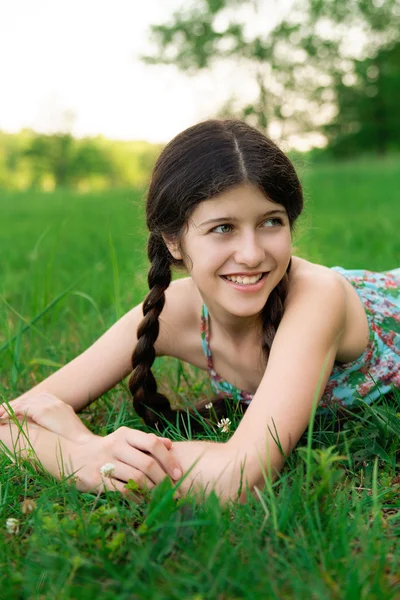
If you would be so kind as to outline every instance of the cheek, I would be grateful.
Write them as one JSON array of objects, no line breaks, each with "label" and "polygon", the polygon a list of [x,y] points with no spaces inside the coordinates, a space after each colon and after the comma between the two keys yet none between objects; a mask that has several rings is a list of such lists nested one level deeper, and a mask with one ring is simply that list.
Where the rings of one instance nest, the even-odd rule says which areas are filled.
[{"label": "cheek", "polygon": [[290,232],[289,228],[282,232],[282,234],[275,237],[273,247],[275,252],[280,255],[290,255],[292,250],[292,241]]},{"label": "cheek", "polygon": [[210,269],[211,265],[220,264],[227,250],[220,244],[214,244],[208,240],[196,240],[191,243],[187,250],[192,259],[194,269],[201,269],[206,271]]}]

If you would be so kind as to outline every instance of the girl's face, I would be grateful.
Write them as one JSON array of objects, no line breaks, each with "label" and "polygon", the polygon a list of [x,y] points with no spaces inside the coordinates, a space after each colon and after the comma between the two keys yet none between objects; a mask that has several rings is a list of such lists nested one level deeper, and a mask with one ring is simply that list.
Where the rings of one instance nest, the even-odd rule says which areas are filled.
[{"label": "girl's face", "polygon": [[[181,241],[181,247],[192,263],[186,265],[206,305],[217,314],[225,313],[238,317],[250,317],[260,313],[269,295],[285,274],[291,255],[291,235],[288,216],[284,207],[266,198],[258,188],[250,184],[244,184],[230,190],[213,199],[201,202],[194,211],[188,225],[188,229]],[[182,258],[179,251],[175,248],[172,254],[177,258]]]}]

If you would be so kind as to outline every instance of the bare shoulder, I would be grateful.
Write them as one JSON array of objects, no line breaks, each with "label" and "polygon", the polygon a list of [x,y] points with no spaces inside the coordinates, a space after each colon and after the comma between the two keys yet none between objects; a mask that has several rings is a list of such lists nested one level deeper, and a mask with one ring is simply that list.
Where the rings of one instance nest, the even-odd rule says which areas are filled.
[{"label": "bare shoulder", "polygon": [[287,326],[293,334],[297,335],[304,331],[304,327],[315,330],[315,335],[327,335],[337,339],[342,337],[346,329],[347,313],[347,296],[345,286],[339,274],[326,267],[300,259],[295,259],[289,282],[289,288],[285,304],[284,314],[278,329],[282,335]]},{"label": "bare shoulder", "polygon": [[288,295],[285,305],[285,311],[297,303],[302,298],[313,302],[320,302],[324,299],[328,301],[329,305],[336,304],[345,312],[346,296],[345,281],[338,273],[322,265],[316,264],[297,257],[293,257],[292,269],[290,274]]},{"label": "bare shoulder", "polygon": [[160,325],[160,333],[156,345],[157,356],[165,355],[181,357],[182,353],[182,347],[186,342],[190,342],[193,335],[199,336],[200,319],[202,300],[200,295],[191,277],[187,277],[176,280],[170,284],[165,293],[165,304],[159,319]]}]

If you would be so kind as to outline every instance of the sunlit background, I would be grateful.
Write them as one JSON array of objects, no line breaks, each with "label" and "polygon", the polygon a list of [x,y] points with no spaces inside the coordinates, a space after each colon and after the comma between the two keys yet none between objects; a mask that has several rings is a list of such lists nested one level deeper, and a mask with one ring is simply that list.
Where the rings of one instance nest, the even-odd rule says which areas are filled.
[{"label": "sunlit background", "polygon": [[[183,0],[114,0],[55,0],[16,0],[1,7],[0,40],[2,91],[0,97],[0,129],[15,132],[25,127],[44,132],[54,132],[67,129],[77,136],[98,135],[125,140],[146,140],[152,142],[166,142],[178,132],[197,121],[214,114],[218,108],[234,92],[243,101],[251,100],[256,91],[250,74],[233,62],[229,65],[218,65],[190,78],[173,67],[147,66],[139,58],[155,49],[150,39],[150,25],[169,20],[174,12],[187,5]],[[292,0],[286,0],[278,6],[270,1],[262,4],[264,27],[253,5],[245,2],[239,9],[249,34],[271,29],[292,4]],[[217,22],[217,27],[224,27],[224,17]]]},{"label": "sunlit background", "polygon": [[[287,150],[327,149],[338,157],[369,151],[382,154],[399,147],[400,129],[397,105],[400,99],[400,0],[385,0],[314,2],[307,0],[152,0],[14,0],[0,5],[0,187],[23,189],[33,187],[52,189],[68,185],[82,189],[144,182],[159,147],[191,124],[210,117],[236,116],[264,130]],[[76,163],[68,175],[53,165],[72,161],[72,154]]]}]

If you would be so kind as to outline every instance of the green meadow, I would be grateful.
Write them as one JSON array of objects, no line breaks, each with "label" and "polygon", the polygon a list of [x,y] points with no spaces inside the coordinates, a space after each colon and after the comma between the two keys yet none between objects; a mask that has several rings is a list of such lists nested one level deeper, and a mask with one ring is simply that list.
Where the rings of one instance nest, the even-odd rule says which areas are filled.
[{"label": "green meadow", "polygon": [[[214,493],[201,503],[190,496],[175,503],[168,480],[135,502],[111,492],[101,496],[78,493],[68,482],[55,480],[32,462],[13,461],[3,453],[0,458],[0,599],[44,599],[174,599],[209,600],[306,598],[311,599],[377,599],[400,598],[400,473],[399,468],[400,396],[397,392],[369,407],[360,403],[356,412],[343,416],[317,417],[289,458],[279,479],[243,504],[221,507]],[[147,281],[146,233],[144,214],[145,189],[82,194],[68,192],[0,192],[0,394],[10,401],[83,351],[117,319],[145,296]],[[314,165],[301,157],[294,158],[304,186],[306,207],[294,234],[295,255],[330,266],[387,270],[400,266],[400,159],[396,157]],[[106,435],[122,425],[149,431],[134,413],[125,381],[84,411],[81,418],[94,432]],[[194,398],[211,391],[203,373],[171,359],[157,359],[155,367],[159,381],[172,397]],[[164,434],[176,440],[193,437],[190,431],[169,427]],[[19,533],[6,533],[6,519],[19,519]],[[233,432],[239,421],[232,407],[226,406]],[[226,439],[216,426],[212,439]],[[26,500],[34,501],[28,513]]]}]

